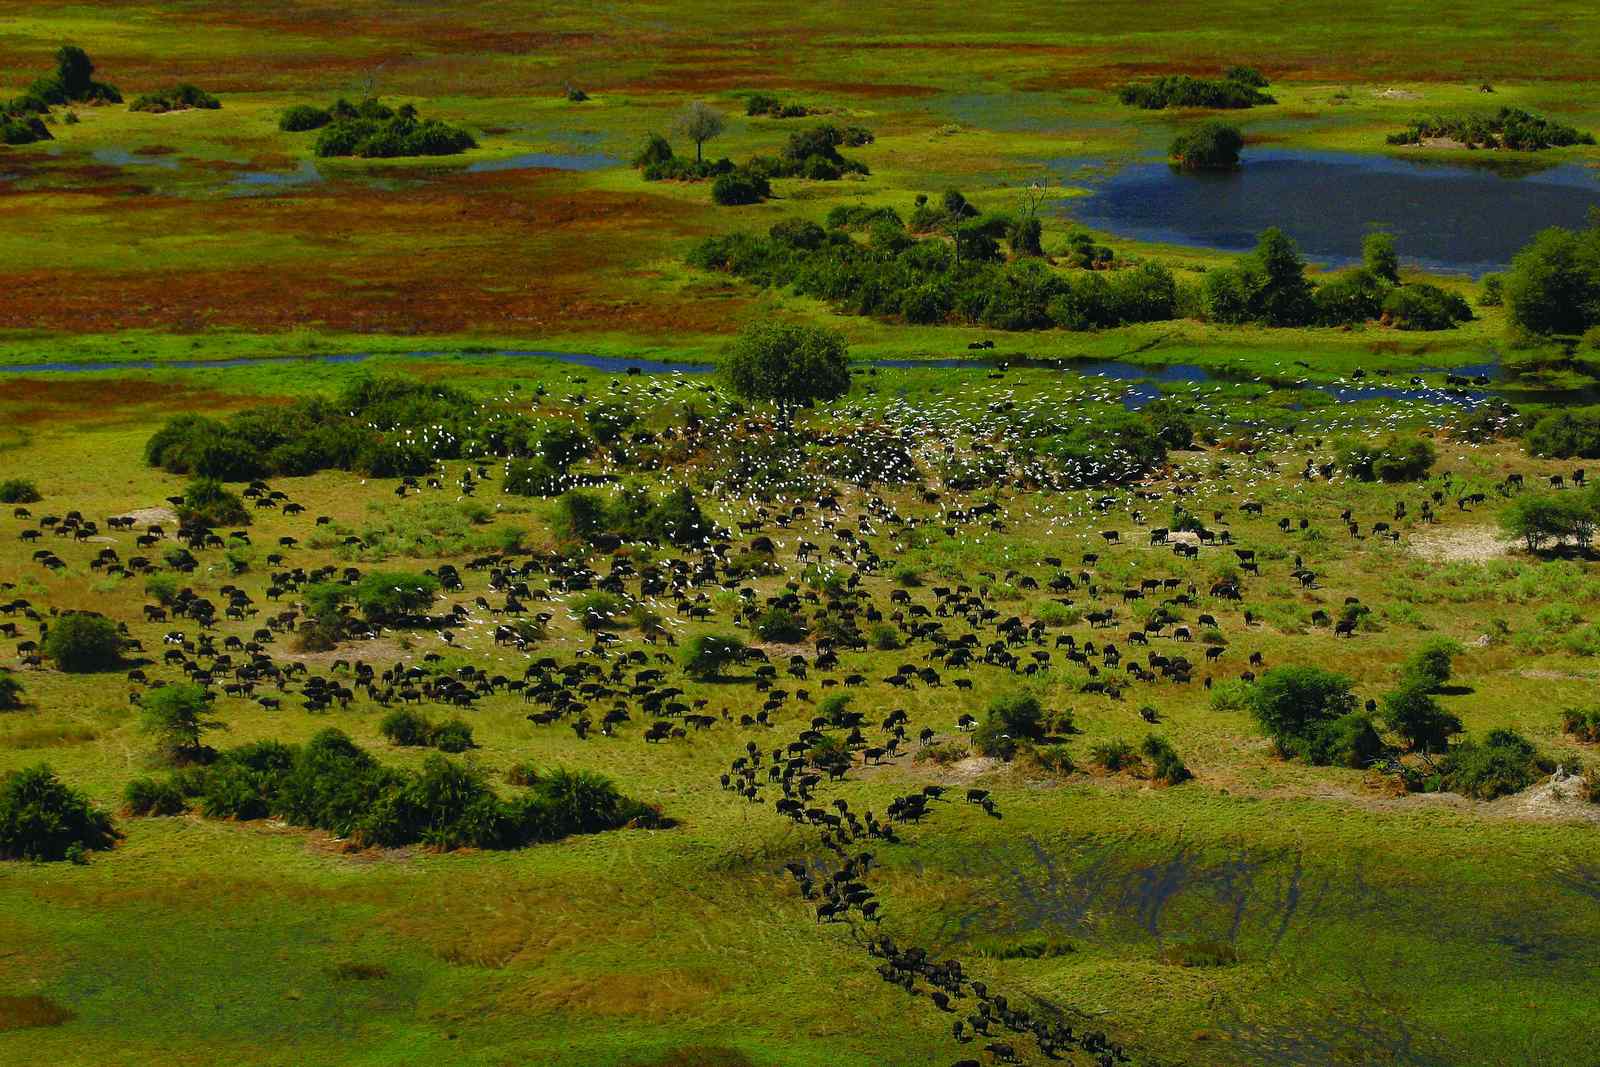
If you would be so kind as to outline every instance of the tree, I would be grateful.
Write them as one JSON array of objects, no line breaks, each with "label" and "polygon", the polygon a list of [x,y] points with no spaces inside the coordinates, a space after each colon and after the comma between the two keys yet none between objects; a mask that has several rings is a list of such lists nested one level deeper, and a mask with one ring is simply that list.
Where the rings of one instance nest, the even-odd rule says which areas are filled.
[{"label": "tree", "polygon": [[1238,128],[1230,124],[1214,120],[1202,124],[1179,135],[1172,143],[1170,155],[1183,169],[1212,170],[1231,170],[1237,168],[1244,141]]},{"label": "tree", "polygon": [[674,129],[695,143],[697,163],[702,161],[702,149],[704,143],[717,137],[725,131],[726,119],[724,115],[703,102],[693,102],[681,112],[675,122]]},{"label": "tree", "polygon": [[726,668],[743,660],[747,648],[737,637],[730,635],[698,635],[689,641],[683,655],[683,667],[686,672],[697,679],[708,680],[721,677]]},{"label": "tree", "polygon": [[1600,458],[1600,408],[1589,407],[1556,411],[1539,418],[1525,433],[1524,444],[1530,454],[1547,458]]},{"label": "tree", "polygon": [[1260,235],[1256,249],[1242,258],[1235,267],[1215,269],[1207,273],[1205,284],[1207,311],[1215,321],[1232,324],[1251,323],[1282,327],[1303,326],[1314,320],[1318,312],[1311,285],[1304,276],[1304,264],[1293,242],[1277,228],[1269,228]]},{"label": "tree", "polygon": [[1409,751],[1436,752],[1443,751],[1448,745],[1448,738],[1462,729],[1461,719],[1443,709],[1421,684],[1408,684],[1383,696],[1382,707],[1386,726],[1403,739]]},{"label": "tree", "polygon": [[1273,668],[1264,673],[1249,691],[1246,700],[1252,715],[1284,752],[1299,752],[1308,747],[1308,743],[1323,726],[1354,710],[1355,702],[1350,679],[1340,674],[1311,666],[1285,666]]},{"label": "tree", "polygon": [[746,327],[735,342],[723,368],[735,392],[747,399],[796,404],[838,398],[849,390],[848,350],[843,334],[823,328],[760,322]]},{"label": "tree", "polygon": [[1403,677],[1407,686],[1419,687],[1425,692],[1439,692],[1452,676],[1452,657],[1464,651],[1459,642],[1443,637],[1431,640],[1409,658],[1403,669]]},{"label": "tree", "polygon": [[1043,736],[1045,727],[1043,710],[1037,698],[1028,692],[998,696],[991,701],[984,721],[975,733],[973,743],[976,750],[982,754],[1010,760],[1021,742],[1037,740]]},{"label": "tree", "polygon": [[177,758],[192,758],[202,753],[201,739],[205,732],[224,727],[221,722],[208,717],[211,710],[209,698],[203,686],[187,683],[174,683],[148,691],[143,698],[140,724],[143,731],[155,738],[160,748]]},{"label": "tree", "polygon": [[536,446],[536,453],[556,472],[564,473],[571,464],[588,455],[593,445],[591,438],[576,424],[562,421],[549,424],[539,436]]},{"label": "tree", "polygon": [[1534,493],[1522,496],[1511,503],[1500,515],[1501,528],[1507,535],[1522,540],[1530,552],[1537,552],[1553,541],[1560,543],[1570,538],[1585,544],[1592,536],[1597,509],[1595,501],[1586,494],[1564,493]]},{"label": "tree", "polygon": [[1304,264],[1293,241],[1279,229],[1272,227],[1262,233],[1252,257],[1263,278],[1263,285],[1257,296],[1260,321],[1272,326],[1301,326],[1309,322],[1314,312],[1311,287],[1304,275]]},{"label": "tree", "polygon": [[366,575],[357,583],[354,595],[356,603],[369,621],[382,624],[397,622],[423,611],[432,603],[440,587],[438,580],[431,575],[402,572],[375,571]]},{"label": "tree", "polygon": [[1580,232],[1555,227],[1542,231],[1516,255],[1502,285],[1512,324],[1532,334],[1580,334],[1589,326],[1600,321],[1600,228],[1593,227]]},{"label": "tree", "polygon": [[187,522],[207,527],[248,525],[252,519],[239,496],[224,488],[215,477],[197,477],[189,482],[185,489],[180,515]]},{"label": "tree", "polygon": [[1395,436],[1380,445],[1351,438],[1341,442],[1337,450],[1336,461],[1347,476],[1362,481],[1381,481],[1388,483],[1420,480],[1425,477],[1437,459],[1436,449],[1424,438],[1403,438]]},{"label": "tree", "polygon": [[1363,261],[1364,268],[1376,278],[1392,285],[1399,285],[1398,259],[1394,237],[1385,231],[1377,231],[1367,234],[1362,243]]},{"label": "tree", "polygon": [[68,100],[78,100],[84,98],[88,93],[93,83],[94,65],[85,51],[76,45],[66,44],[57,50],[55,57],[57,65],[57,73]]},{"label": "tree", "polygon": [[123,641],[114,623],[103,616],[81,612],[73,612],[62,616],[54,622],[43,643],[45,653],[54,660],[58,669],[70,673],[83,673],[115,668],[119,664]]}]

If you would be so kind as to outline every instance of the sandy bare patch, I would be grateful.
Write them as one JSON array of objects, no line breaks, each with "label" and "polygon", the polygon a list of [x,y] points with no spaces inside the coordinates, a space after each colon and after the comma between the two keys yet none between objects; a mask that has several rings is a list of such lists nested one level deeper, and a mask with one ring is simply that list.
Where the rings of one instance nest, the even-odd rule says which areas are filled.
[{"label": "sandy bare patch", "polygon": [[142,527],[150,525],[175,524],[178,522],[178,516],[170,507],[158,506],[125,512],[120,516],[132,519],[137,526]]},{"label": "sandy bare patch", "polygon": [[1414,553],[1425,558],[1441,562],[1480,562],[1503,557],[1513,551],[1516,542],[1506,539],[1493,527],[1467,527],[1415,534],[1409,541],[1409,546]]},{"label": "sandy bare patch", "polygon": [[1420,99],[1421,93],[1393,88],[1374,91],[1374,95],[1380,98],[1400,100],[1411,100]]},{"label": "sandy bare patch", "polygon": [[332,650],[320,652],[281,652],[282,658],[312,666],[329,666],[336,661],[341,660],[351,663],[357,660],[388,663],[404,658],[408,653],[394,640],[379,638],[378,639],[348,642]]},{"label": "sandy bare patch", "polygon": [[1498,799],[1483,805],[1483,810],[1513,818],[1538,820],[1549,819],[1563,820],[1572,819],[1600,823],[1600,805],[1585,800],[1581,779],[1559,767],[1550,778],[1519,793]]}]

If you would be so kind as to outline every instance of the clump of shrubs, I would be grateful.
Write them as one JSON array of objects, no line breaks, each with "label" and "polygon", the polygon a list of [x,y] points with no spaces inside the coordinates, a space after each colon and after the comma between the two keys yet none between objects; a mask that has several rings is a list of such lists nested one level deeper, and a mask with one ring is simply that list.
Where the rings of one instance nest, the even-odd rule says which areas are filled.
[{"label": "clump of shrubs", "polygon": [[1437,451],[1427,439],[1420,437],[1402,438],[1395,435],[1381,444],[1354,439],[1344,441],[1337,448],[1336,462],[1346,476],[1364,482],[1380,481],[1386,483],[1417,481],[1426,478],[1437,459]]},{"label": "clump of shrubs", "polygon": [[1596,144],[1594,136],[1535,113],[1513,107],[1503,107],[1491,115],[1436,116],[1412,119],[1405,129],[1386,136],[1389,145],[1417,145],[1428,139],[1446,139],[1458,142],[1467,149],[1504,149],[1516,151],[1537,151],[1555,147]]},{"label": "clump of shrubs", "polygon": [[[97,105],[123,102],[116,87],[93,80],[94,65],[84,50],[68,43],[55,53],[56,69],[54,73],[35,80],[21,96],[0,104],[0,143],[16,146],[54,139],[45,121],[53,106],[81,103]],[[76,121],[75,113],[68,111],[68,124]]]},{"label": "clump of shrubs", "polygon": [[684,485],[658,498],[638,486],[625,486],[614,495],[583,489],[568,491],[557,498],[553,523],[558,532],[570,538],[593,545],[613,541],[636,540],[667,544],[696,544],[713,530],[712,525],[702,512],[692,490]]},{"label": "clump of shrubs", "polygon": [[728,668],[744,661],[748,653],[747,647],[738,637],[731,635],[702,634],[694,637],[687,643],[681,657],[682,668],[692,677],[702,680],[709,680],[723,677]]},{"label": "clump of shrubs", "polygon": [[1283,755],[1302,758],[1313,764],[1364,767],[1380,756],[1384,748],[1369,716],[1357,710],[1350,680],[1343,675],[1310,666],[1286,666],[1269,669],[1242,695],[1243,702]]},{"label": "clump of shrubs", "polygon": [[0,503],[9,504],[23,504],[36,502],[43,499],[32,479],[18,478],[12,478],[0,481]]},{"label": "clump of shrubs", "polygon": [[1562,731],[1578,741],[1588,743],[1600,743],[1600,707],[1591,706],[1586,708],[1570,707],[1562,711]]},{"label": "clump of shrubs", "polygon": [[215,110],[221,107],[220,101],[214,96],[189,83],[180,83],[172,88],[138,96],[130,106],[129,111],[159,113],[195,109]]},{"label": "clump of shrubs", "polygon": [[202,814],[210,818],[252,819],[274,816],[293,825],[327,830],[359,847],[398,847],[417,843],[437,848],[510,848],[631,825],[658,826],[663,822],[657,809],[623,796],[608,779],[590,772],[559,769],[540,775],[529,790],[507,800],[496,795],[479,771],[434,754],[418,772],[383,766],[338,729],[324,729],[303,746],[266,741],[230,750],[182,784],[199,797]]},{"label": "clump of shrubs", "polygon": [[433,747],[448,753],[461,753],[475,746],[471,726],[458,718],[435,724],[421,713],[408,709],[397,709],[384,717],[379,726],[380,733],[393,744],[406,747]]},{"label": "clump of shrubs", "polygon": [[1275,103],[1274,98],[1262,91],[1268,84],[1267,79],[1252,67],[1236,66],[1228,69],[1219,79],[1204,79],[1186,75],[1167,75],[1148,81],[1127,84],[1118,91],[1118,99],[1123,104],[1149,110],[1172,108],[1242,109]]},{"label": "clump of shrubs", "polygon": [[983,755],[1011,761],[1023,745],[1042,739],[1045,735],[1045,715],[1038,698],[1026,692],[999,696],[992,700],[982,721],[973,735],[973,749]]},{"label": "clump of shrubs", "polygon": [[477,147],[475,139],[465,130],[437,119],[422,119],[413,105],[407,103],[393,109],[374,98],[367,98],[354,105],[341,98],[325,110],[298,104],[284,112],[279,121],[279,128],[287,132],[300,132],[321,129],[313,148],[317,157],[343,157],[382,158],[455,155]]},{"label": "clump of shrubs", "polygon": [[781,119],[805,117],[813,112],[804,105],[793,101],[785,102],[770,94],[762,93],[752,93],[746,99],[746,115],[752,117],[767,117]]},{"label": "clump of shrubs", "polygon": [[1152,780],[1167,785],[1176,785],[1189,780],[1194,776],[1167,739],[1154,734],[1148,734],[1141,744],[1140,752],[1151,768],[1150,775]]},{"label": "clump of shrubs", "polygon": [[1468,740],[1452,746],[1438,765],[1436,775],[1423,783],[1424,789],[1431,786],[1459,793],[1475,799],[1490,800],[1524,790],[1554,767],[1524,738],[1511,729],[1491,730],[1481,741]]},{"label": "clump of shrubs", "polygon": [[1211,121],[1180,134],[1172,143],[1168,154],[1182,168],[1188,170],[1232,170],[1237,168],[1244,141],[1238,127],[1219,121]]},{"label": "clump of shrubs", "polygon": [[83,794],[62,782],[48,765],[40,765],[0,776],[0,860],[54,861],[65,860],[81,861],[87,851],[109,849],[118,836],[108,815],[91,805]]}]

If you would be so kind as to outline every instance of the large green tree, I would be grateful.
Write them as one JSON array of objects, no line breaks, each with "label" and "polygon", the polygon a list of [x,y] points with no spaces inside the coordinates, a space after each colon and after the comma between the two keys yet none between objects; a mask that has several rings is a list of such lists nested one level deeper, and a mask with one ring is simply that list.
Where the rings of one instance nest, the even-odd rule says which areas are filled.
[{"label": "large green tree", "polygon": [[838,398],[849,390],[848,348],[842,333],[817,327],[767,323],[747,326],[736,339],[723,369],[734,391],[747,399],[796,404]]}]

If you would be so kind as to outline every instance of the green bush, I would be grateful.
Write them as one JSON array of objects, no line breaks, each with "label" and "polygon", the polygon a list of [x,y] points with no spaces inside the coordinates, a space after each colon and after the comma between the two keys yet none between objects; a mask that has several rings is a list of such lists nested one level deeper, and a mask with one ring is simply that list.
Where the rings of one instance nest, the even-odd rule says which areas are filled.
[{"label": "green bush", "polygon": [[1600,324],[1600,228],[1592,227],[1578,232],[1555,227],[1542,231],[1513,258],[1511,269],[1504,275],[1504,295],[1511,324],[1528,333],[1539,335],[1580,335],[1592,325]]},{"label": "green bush", "polygon": [[1148,734],[1142,743],[1140,751],[1145,759],[1149,761],[1152,779],[1167,785],[1176,785],[1191,779],[1193,775],[1167,739],[1154,734]]},{"label": "green bush", "polygon": [[998,696],[991,701],[984,720],[973,734],[973,746],[980,754],[1010,760],[1022,743],[1037,740],[1044,736],[1045,718],[1042,707],[1036,697],[1026,692]]},{"label": "green bush", "polygon": [[1265,672],[1245,695],[1245,701],[1256,721],[1286,755],[1310,754],[1318,748],[1312,741],[1331,723],[1354,710],[1355,702],[1350,680],[1343,675],[1310,666],[1285,666],[1272,668]]},{"label": "green bush", "polygon": [[758,203],[771,196],[771,187],[767,178],[746,170],[736,170],[717,177],[712,186],[712,198],[715,203],[725,206],[738,206]]},{"label": "green bush", "polygon": [[1524,437],[1524,447],[1532,455],[1548,458],[1600,458],[1600,407],[1564,408],[1542,416],[1527,431]]},{"label": "green bush", "polygon": [[197,477],[189,482],[184,491],[182,505],[179,512],[182,521],[188,524],[208,527],[249,525],[251,518],[240,497],[224,488],[220,481],[210,477]]},{"label": "green bush", "polygon": [[475,139],[465,130],[436,119],[421,119],[408,104],[393,110],[372,98],[353,108],[341,101],[329,110],[331,122],[322,128],[315,143],[314,152],[319,157],[343,157],[382,158],[453,155],[478,147]]},{"label": "green bush", "polygon": [[472,727],[460,718],[446,721],[434,729],[431,738],[433,746],[443,752],[457,754],[475,747]]},{"label": "green bush", "polygon": [[24,703],[24,688],[21,683],[8,668],[0,668],[0,710],[8,711],[21,708]]},{"label": "green bush", "polygon": [[747,647],[734,635],[706,635],[693,636],[686,645],[682,657],[682,668],[695,679],[708,680],[722,677],[727,668],[743,661]]},{"label": "green bush", "polygon": [[1347,476],[1360,481],[1378,481],[1393,483],[1421,480],[1426,477],[1437,459],[1437,453],[1431,442],[1422,437],[1404,438],[1393,436],[1381,444],[1355,439],[1346,439],[1337,447],[1336,462]]},{"label": "green bush", "polygon": [[1462,730],[1462,720],[1442,708],[1423,685],[1411,684],[1386,694],[1381,701],[1385,725],[1403,740],[1409,751],[1438,752],[1447,748],[1450,737]]},{"label": "green bush", "polygon": [[49,632],[42,643],[45,654],[53,660],[60,671],[71,673],[84,673],[114,669],[120,664],[123,641],[114,622],[102,616],[80,612],[72,612],[61,616],[52,622]]},{"label": "green bush", "polygon": [[1275,103],[1271,96],[1261,91],[1267,83],[1255,70],[1245,67],[1232,67],[1221,79],[1203,79],[1184,74],[1162,76],[1146,82],[1131,83],[1120,88],[1117,95],[1121,103],[1149,110],[1172,108],[1240,109]]},{"label": "green bush", "polygon": [[1459,322],[1471,321],[1472,314],[1467,302],[1459,295],[1430,284],[1412,283],[1391,289],[1384,299],[1382,309],[1384,317],[1393,325],[1402,330],[1441,330],[1454,328]]},{"label": "green bush", "polygon": [[137,816],[168,816],[180,814],[187,810],[187,802],[178,786],[170,780],[160,781],[150,777],[139,777],[129,781],[124,789],[123,797],[128,813]]},{"label": "green bush", "polygon": [[594,590],[573,598],[569,608],[577,617],[580,625],[586,630],[594,631],[625,625],[628,617],[628,606],[622,596],[605,590]]},{"label": "green bush", "polygon": [[189,83],[181,83],[170,89],[142,95],[136,98],[130,106],[130,111],[157,113],[193,109],[217,109],[221,107],[220,101],[214,96]]},{"label": "green bush", "polygon": [[354,588],[354,599],[368,621],[384,625],[402,624],[422,613],[432,604],[440,588],[438,579],[427,574],[392,571],[373,571],[363,576]]},{"label": "green bush", "polygon": [[36,502],[42,499],[32,479],[18,478],[13,478],[0,481],[0,503],[9,504],[23,504]]},{"label": "green bush", "polygon": [[747,326],[733,345],[723,369],[734,391],[747,399],[801,404],[843,396],[849,389],[848,353],[843,334],[826,329],[776,323],[758,323]]},{"label": "green bush", "polygon": [[223,724],[210,718],[211,705],[205,689],[193,683],[170,683],[147,691],[142,698],[140,725],[142,730],[153,737],[160,749],[176,758],[195,758],[202,753],[202,738],[206,732],[221,728]]},{"label": "green bush", "polygon": [[329,110],[308,105],[295,105],[285,110],[279,120],[279,129],[285,132],[303,132],[321,128],[333,119]]},{"label": "green bush", "polygon": [[901,648],[903,644],[899,630],[892,623],[876,623],[871,627],[868,637],[869,642],[873,648],[879,651],[892,651]]},{"label": "green bush", "polygon": [[1208,121],[1179,135],[1172,144],[1168,154],[1181,168],[1199,170],[1232,170],[1237,167],[1244,141],[1238,127],[1219,121]]},{"label": "green bush", "polygon": [[763,641],[786,643],[794,643],[804,639],[808,631],[805,621],[797,614],[781,607],[775,606],[769,608],[757,619],[754,627],[757,634]]},{"label": "green bush", "polygon": [[1321,724],[1306,739],[1301,753],[1308,762],[1321,766],[1340,766],[1355,769],[1361,769],[1369,766],[1383,755],[1385,748],[1370,716],[1358,711],[1353,711]]},{"label": "green bush", "polygon": [[636,169],[641,169],[672,160],[674,156],[669,142],[658,133],[651,132],[646,137],[638,152],[634,156],[632,164]]},{"label": "green bush", "polygon": [[434,731],[433,725],[427,717],[417,711],[402,708],[394,710],[385,715],[379,725],[379,733],[394,745],[411,747],[425,747],[431,744]]},{"label": "green bush", "polygon": [[1533,783],[1542,771],[1541,760],[1532,744],[1510,729],[1492,730],[1481,742],[1465,741],[1451,748],[1441,767],[1442,784],[1449,789],[1477,799],[1489,800],[1521,791]]},{"label": "green bush", "polygon": [[63,784],[48,765],[40,765],[0,776],[0,859],[18,859],[32,861],[54,861],[80,858],[86,851],[110,848],[118,836],[107,814],[91,806],[85,795]]},{"label": "green bush", "polygon": [[1582,144],[1595,144],[1594,136],[1520,108],[1503,107],[1493,114],[1475,114],[1412,119],[1405,130],[1387,135],[1386,142],[1391,145],[1418,144],[1431,137],[1458,141],[1469,148],[1505,149],[1515,151],[1531,151]]},{"label": "green bush", "polygon": [[1441,637],[1430,639],[1407,660],[1401,671],[1406,685],[1422,688],[1426,692],[1438,692],[1448,683],[1452,675],[1453,657],[1465,651],[1461,644],[1453,639]]},{"label": "green bush", "polygon": [[1260,235],[1256,249],[1239,260],[1235,266],[1208,271],[1205,280],[1207,313],[1214,321],[1226,324],[1252,323],[1277,327],[1300,327],[1313,322],[1318,312],[1311,285],[1304,276],[1304,264],[1293,242],[1277,228],[1269,228]]},{"label": "green bush", "polygon": [[1091,761],[1108,773],[1118,773],[1124,770],[1132,770],[1142,766],[1142,759],[1138,751],[1129,743],[1122,739],[1113,739],[1094,745],[1091,749]]}]

